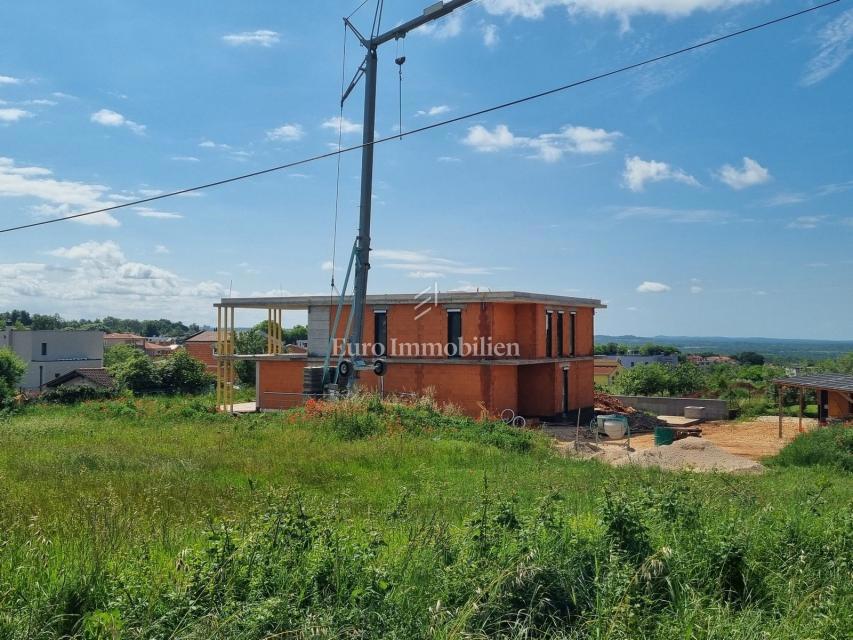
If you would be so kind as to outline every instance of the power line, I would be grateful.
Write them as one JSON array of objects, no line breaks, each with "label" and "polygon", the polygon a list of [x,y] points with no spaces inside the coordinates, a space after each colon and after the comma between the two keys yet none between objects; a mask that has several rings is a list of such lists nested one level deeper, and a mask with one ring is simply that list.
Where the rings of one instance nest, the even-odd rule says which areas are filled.
[{"label": "power line", "polygon": [[256,171],[211,182],[81,213],[0,229],[0,233],[16,231],[108,212],[207,189],[292,168],[390,141],[399,139],[539,99],[616,75],[702,48],[777,24],[811,13],[841,2],[841,0],[830,0],[823,3],[761,23],[651,58],[537,93],[472,112],[364,143],[355,145]]}]

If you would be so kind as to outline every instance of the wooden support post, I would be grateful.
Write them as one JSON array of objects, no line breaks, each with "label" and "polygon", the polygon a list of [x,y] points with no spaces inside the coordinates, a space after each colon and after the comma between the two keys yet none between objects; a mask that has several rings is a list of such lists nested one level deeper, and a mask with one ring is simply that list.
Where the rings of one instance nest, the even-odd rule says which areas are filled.
[{"label": "wooden support post", "polygon": [[804,391],[803,387],[799,387],[799,420],[798,429],[799,433],[803,433],[803,423],[804,401]]},{"label": "wooden support post", "polygon": [[220,347],[221,337],[222,311],[221,307],[217,307],[216,351],[216,411],[220,411],[222,384],[222,362],[220,358],[221,351]]},{"label": "wooden support post", "polygon": [[778,434],[778,438],[781,439],[783,438],[783,399],[784,391],[785,387],[781,385],[777,387],[778,391],[778,405],[779,411]]},{"label": "wooden support post", "polygon": [[230,329],[231,331],[229,343],[229,398],[230,412],[233,413],[234,409],[234,376],[235,372],[233,356],[235,352],[235,338],[236,338],[234,317],[235,313],[235,308],[231,306]]}]

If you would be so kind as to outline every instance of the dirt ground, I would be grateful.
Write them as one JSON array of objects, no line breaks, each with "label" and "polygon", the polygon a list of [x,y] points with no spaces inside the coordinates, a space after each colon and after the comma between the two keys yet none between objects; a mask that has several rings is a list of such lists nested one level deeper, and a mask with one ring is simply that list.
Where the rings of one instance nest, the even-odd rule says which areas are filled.
[{"label": "dirt ground", "polygon": [[[698,426],[702,429],[702,438],[732,454],[746,457],[756,461],[776,454],[798,434],[798,418],[784,418],[783,423],[783,439],[778,439],[778,417],[764,416],[751,421],[742,422],[730,421],[706,422]],[[558,448],[565,448],[567,443],[574,443],[575,429],[571,427],[545,427],[545,431],[555,436],[558,441]],[[631,437],[631,447],[638,451],[654,448],[654,435],[649,433]],[[803,418],[803,430],[807,431],[816,428],[816,420]],[[611,445],[624,445],[626,440],[612,440],[602,437],[602,442]]]}]

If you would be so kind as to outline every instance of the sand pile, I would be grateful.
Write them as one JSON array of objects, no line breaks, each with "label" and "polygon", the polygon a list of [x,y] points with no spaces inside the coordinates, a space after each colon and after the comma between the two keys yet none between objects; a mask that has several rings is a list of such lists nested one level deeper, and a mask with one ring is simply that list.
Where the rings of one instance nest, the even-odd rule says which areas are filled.
[{"label": "sand pile", "polygon": [[655,466],[669,470],[690,470],[703,472],[712,471],[734,473],[760,473],[765,469],[761,464],[744,457],[732,454],[701,438],[689,437],[668,445],[627,454],[608,462],[616,466],[635,465],[646,467]]}]

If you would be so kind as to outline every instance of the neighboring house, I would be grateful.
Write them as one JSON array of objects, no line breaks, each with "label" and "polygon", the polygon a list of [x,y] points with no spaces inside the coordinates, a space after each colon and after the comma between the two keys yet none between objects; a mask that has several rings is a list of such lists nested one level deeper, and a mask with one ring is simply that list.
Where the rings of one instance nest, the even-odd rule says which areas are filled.
[{"label": "neighboring house", "polygon": [[594,363],[594,380],[595,384],[604,387],[610,384],[615,376],[624,369],[618,361],[600,357],[596,357]]},{"label": "neighboring house", "polygon": [[116,383],[106,368],[78,368],[48,382],[43,387],[53,389],[61,387],[65,388],[74,387],[88,387],[104,389],[112,389]]},{"label": "neighboring house", "polygon": [[119,345],[130,345],[141,349],[145,346],[146,338],[132,333],[106,333],[103,339],[104,348],[107,348]]},{"label": "neighboring house", "polygon": [[731,356],[719,355],[704,356],[700,355],[692,354],[687,356],[687,361],[700,367],[706,367],[725,364],[737,364],[737,360]]},{"label": "neighboring house", "polygon": [[144,342],[144,350],[147,356],[151,358],[158,358],[170,355],[178,348],[179,345],[153,342]]},{"label": "neighboring house", "polygon": [[217,364],[214,353],[217,337],[217,332],[212,330],[206,330],[195,334],[186,339],[183,345],[189,355],[203,362],[206,366],[208,372],[215,373],[217,369]]},{"label": "neighboring house", "polygon": [[[485,409],[496,416],[507,409],[528,417],[553,417],[593,407],[593,343],[595,310],[604,307],[598,300],[518,292],[452,292],[428,297],[400,294],[367,296],[365,311],[362,354],[385,353],[386,373],[381,379],[383,393],[416,394],[431,392],[439,403],[453,403],[468,415],[477,416]],[[219,357],[219,361],[246,360],[257,362],[256,404],[260,410],[290,408],[322,392],[323,365],[337,308],[326,296],[302,296],[298,297],[223,299],[217,306],[219,319],[232,317],[233,309],[267,309],[270,314],[291,310],[308,311],[308,353],[270,353]],[[380,386],[380,379],[371,369],[360,373],[359,386],[370,391]],[[348,320],[351,299],[347,300],[334,336],[339,345]],[[368,364],[377,359],[371,354],[364,357]]]},{"label": "neighboring house", "polygon": [[662,364],[666,365],[677,366],[679,361],[677,355],[652,355],[648,356],[638,355],[605,355],[600,358],[617,361],[623,368],[630,368],[638,365],[647,364]]},{"label": "neighboring house", "polygon": [[0,331],[0,348],[8,347],[24,361],[27,367],[19,386],[24,389],[38,389],[46,383],[78,368],[98,368],[103,367],[104,333],[100,331],[24,330],[7,328]]}]

